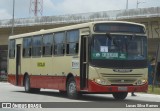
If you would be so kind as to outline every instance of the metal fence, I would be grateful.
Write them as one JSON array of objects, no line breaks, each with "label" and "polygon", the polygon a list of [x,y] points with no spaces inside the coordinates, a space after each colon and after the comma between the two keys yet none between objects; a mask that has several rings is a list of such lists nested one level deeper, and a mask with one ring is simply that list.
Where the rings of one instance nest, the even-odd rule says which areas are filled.
[{"label": "metal fence", "polygon": [[[86,22],[90,21],[105,20],[119,20],[123,19],[140,18],[156,17],[160,17],[160,7],[153,7],[149,8],[141,8],[137,9],[121,10],[110,11],[94,12],[87,13],[75,14],[66,15],[54,16],[45,16],[41,17],[25,18],[21,18],[15,19],[15,24],[14,22],[15,27],[26,26],[41,25],[54,24],[58,24],[75,23]],[[0,20],[0,28],[7,27],[11,27],[12,25],[12,19],[7,19],[9,20]]]}]

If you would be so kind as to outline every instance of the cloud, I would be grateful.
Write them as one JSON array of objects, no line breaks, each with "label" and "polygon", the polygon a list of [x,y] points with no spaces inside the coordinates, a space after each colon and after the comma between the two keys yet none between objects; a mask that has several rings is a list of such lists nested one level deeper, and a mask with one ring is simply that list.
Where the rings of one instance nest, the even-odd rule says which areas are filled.
[{"label": "cloud", "polygon": [[[31,0],[15,0],[15,18],[19,18],[28,17],[29,15],[29,6],[30,2],[29,1]],[[1,14],[2,12],[6,15],[12,15],[13,11],[13,0],[1,0],[0,5],[0,10]],[[0,15],[0,19],[2,19],[5,17],[1,16]],[[9,19],[10,16],[7,16],[9,17],[5,19]]]},{"label": "cloud", "polygon": [[[60,15],[67,14],[78,13],[95,12],[101,11],[116,10],[126,9],[126,4],[127,0],[44,0],[45,7],[44,8],[44,13],[51,15]],[[160,0],[139,0],[140,3],[139,3],[138,7],[141,8],[147,7],[160,6]],[[128,8],[131,9],[135,9],[137,5],[137,0],[128,0]],[[141,2],[145,1],[145,3],[143,3]],[[61,2],[58,2],[59,1]],[[51,12],[53,13],[50,13]]]},{"label": "cloud", "polygon": [[0,15],[1,15],[0,19],[11,19],[12,17],[11,13],[10,15],[6,10],[0,10]]},{"label": "cloud", "polygon": [[[112,10],[118,10],[125,9],[126,7],[126,2],[127,0],[43,0],[43,16],[63,15],[66,14],[84,13],[91,12],[105,11]],[[32,17],[34,16],[33,12],[29,14],[30,0],[15,0],[15,18],[25,18]],[[7,19],[11,18],[12,12],[13,7],[12,6],[13,0],[0,0],[0,14],[4,16],[0,16],[0,19]],[[139,8],[150,7],[156,6],[160,6],[160,0],[138,0],[141,1],[146,1],[146,3],[141,3],[139,4]],[[137,0],[128,0],[128,7],[130,9],[136,8],[136,6]]]},{"label": "cloud", "polygon": [[58,13],[60,15],[64,14],[77,13],[93,12],[102,11],[111,10],[115,10],[124,9],[125,8],[125,4],[126,0],[111,0],[113,1],[109,0],[65,0],[61,1],[61,3],[54,2],[53,0],[45,0],[46,4],[45,2],[44,12],[46,7],[50,9],[51,11],[52,9],[53,14],[57,14]]},{"label": "cloud", "polygon": [[51,0],[46,0],[44,1],[43,2],[43,13],[45,13],[45,15],[57,15],[53,13],[57,12],[56,11],[56,6],[57,8],[56,4],[53,4],[55,3]]}]

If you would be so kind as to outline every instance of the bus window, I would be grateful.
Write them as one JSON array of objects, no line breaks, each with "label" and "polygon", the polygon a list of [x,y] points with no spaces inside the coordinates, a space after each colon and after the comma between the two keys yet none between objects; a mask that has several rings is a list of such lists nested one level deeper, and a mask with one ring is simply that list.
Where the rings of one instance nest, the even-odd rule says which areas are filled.
[{"label": "bus window", "polygon": [[133,59],[133,58],[137,60],[139,59],[143,59],[146,58],[147,52],[147,51],[143,49],[147,49],[145,48],[146,46],[146,42],[145,37],[139,37],[141,36],[137,37],[136,37],[131,40],[128,41],[128,59]]},{"label": "bus window", "polygon": [[34,36],[32,42],[33,40],[32,45],[32,56],[41,56],[42,50],[41,48],[42,44],[42,36],[40,35],[36,35],[38,36]]},{"label": "bus window", "polygon": [[47,56],[52,55],[52,50],[53,38],[53,34],[47,34],[43,36],[43,55]]},{"label": "bus window", "polygon": [[24,38],[23,41],[23,57],[30,57],[31,55],[31,37],[27,38]]},{"label": "bus window", "polygon": [[9,58],[14,58],[15,56],[15,40],[10,40],[9,45]]},{"label": "bus window", "polygon": [[67,49],[66,53],[69,54],[77,54],[78,52],[78,47],[79,49],[78,45],[79,46],[78,42],[79,44],[79,31],[77,30],[71,30],[73,31],[68,31],[67,34],[67,47],[66,51]]},{"label": "bus window", "polygon": [[65,44],[64,46],[65,40],[65,36],[64,32],[59,32],[61,33],[55,33],[54,38],[54,55],[63,55],[65,51],[65,46],[64,48]]}]

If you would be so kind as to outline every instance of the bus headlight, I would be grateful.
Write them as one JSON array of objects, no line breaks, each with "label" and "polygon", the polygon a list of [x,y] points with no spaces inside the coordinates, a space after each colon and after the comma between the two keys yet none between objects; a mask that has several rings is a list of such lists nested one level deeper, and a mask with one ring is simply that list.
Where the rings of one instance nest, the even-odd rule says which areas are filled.
[{"label": "bus headlight", "polygon": [[148,81],[144,79],[140,79],[142,80],[138,80],[136,83],[136,85],[142,85],[146,83]]},{"label": "bus headlight", "polygon": [[107,81],[103,79],[99,78],[94,80],[96,81],[95,82],[102,85],[107,85]]}]

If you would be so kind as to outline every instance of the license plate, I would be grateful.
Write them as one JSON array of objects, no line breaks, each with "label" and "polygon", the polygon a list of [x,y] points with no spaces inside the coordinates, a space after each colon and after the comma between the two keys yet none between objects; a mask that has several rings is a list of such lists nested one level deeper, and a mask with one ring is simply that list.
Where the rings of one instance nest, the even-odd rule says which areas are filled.
[{"label": "license plate", "polygon": [[127,91],[129,89],[126,87],[118,87],[118,91]]}]

